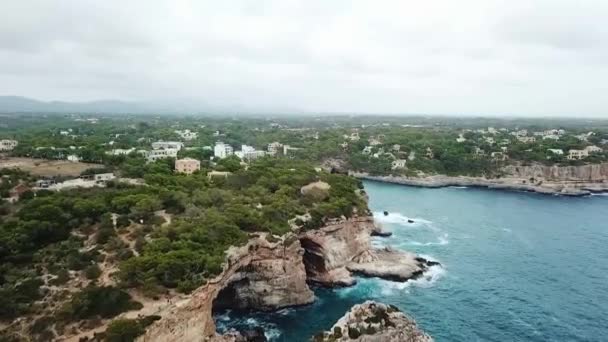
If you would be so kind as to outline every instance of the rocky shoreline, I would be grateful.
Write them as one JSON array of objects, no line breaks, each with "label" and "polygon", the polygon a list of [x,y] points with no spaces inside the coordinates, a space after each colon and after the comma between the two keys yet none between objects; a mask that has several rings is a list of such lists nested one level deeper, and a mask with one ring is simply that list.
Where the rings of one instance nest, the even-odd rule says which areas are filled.
[{"label": "rocky shoreline", "polygon": [[573,196],[573,197],[586,196],[596,193],[608,192],[608,179],[606,182],[602,181],[542,181],[530,182],[530,179],[526,179],[510,177],[491,179],[479,177],[457,176],[450,176],[438,175],[423,177],[385,176],[372,176],[366,173],[350,172],[351,175],[360,179],[411,186],[429,188],[439,188],[455,186],[470,187],[476,187],[500,190],[521,191],[532,192],[550,195]]},{"label": "rocky shoreline", "polygon": [[368,301],[354,306],[327,331],[317,334],[312,340],[316,342],[343,341],[390,342],[404,341],[417,342],[432,342],[434,339],[422,331],[418,328],[415,321],[403,313],[395,306],[379,303],[372,301]]},{"label": "rocky shoreline", "polygon": [[239,341],[243,340],[239,333],[217,334],[212,314],[213,309],[229,308],[263,310],[276,310],[284,307],[308,304],[314,302],[314,293],[309,289],[309,284],[331,287],[355,285],[356,281],[354,275],[382,278],[401,282],[420,277],[428,268],[438,264],[410,253],[387,248],[374,250],[371,245],[371,235],[378,230],[372,216],[356,216],[352,218],[328,222],[320,229],[288,234],[279,238],[261,234],[253,234],[246,246],[231,248],[227,254],[227,261],[221,274],[193,292],[190,301],[174,306],[161,315],[161,319],[154,323],[138,341]]}]

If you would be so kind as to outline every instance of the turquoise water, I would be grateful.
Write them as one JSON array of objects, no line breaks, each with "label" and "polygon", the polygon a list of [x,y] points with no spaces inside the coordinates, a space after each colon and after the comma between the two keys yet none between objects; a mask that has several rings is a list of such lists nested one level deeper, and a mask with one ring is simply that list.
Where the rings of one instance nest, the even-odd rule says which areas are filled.
[{"label": "turquoise water", "polygon": [[[219,329],[262,325],[272,341],[305,341],[316,332],[327,329],[354,304],[373,299],[396,305],[416,319],[419,325],[438,341],[608,341],[608,196],[568,198],[525,193],[460,188],[426,189],[370,182],[364,184],[370,197],[370,207],[381,225],[394,233],[390,238],[375,238],[373,243],[378,246],[388,245],[422,254],[443,264],[442,268],[435,267],[422,279],[408,283],[398,283],[376,279],[360,279],[356,286],[343,289],[315,289],[317,301],[309,306],[282,310],[276,313],[245,313],[226,312],[216,316]],[[407,218],[415,219],[415,224],[407,224]],[[390,211],[390,216],[381,215],[383,210]]]}]

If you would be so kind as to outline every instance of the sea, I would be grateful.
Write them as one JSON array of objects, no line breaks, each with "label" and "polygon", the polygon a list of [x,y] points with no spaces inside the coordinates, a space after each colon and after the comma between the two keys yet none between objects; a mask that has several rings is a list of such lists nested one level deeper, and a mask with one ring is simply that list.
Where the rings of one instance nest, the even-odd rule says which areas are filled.
[{"label": "sea", "polygon": [[316,300],[312,305],[285,309],[272,313],[223,311],[215,314],[218,331],[262,326],[269,341],[307,342],[315,333],[328,329],[353,305],[370,299],[397,306],[417,321],[418,325],[437,341],[608,341],[608,196],[600,195],[572,198],[531,193],[456,187],[429,189],[368,181],[364,183],[376,222],[394,235],[387,238],[373,238],[373,245],[379,247],[388,246],[417,253],[429,259],[439,261],[442,266],[434,266],[420,279],[403,283],[371,278],[360,278],[354,287],[335,289],[315,288]]}]

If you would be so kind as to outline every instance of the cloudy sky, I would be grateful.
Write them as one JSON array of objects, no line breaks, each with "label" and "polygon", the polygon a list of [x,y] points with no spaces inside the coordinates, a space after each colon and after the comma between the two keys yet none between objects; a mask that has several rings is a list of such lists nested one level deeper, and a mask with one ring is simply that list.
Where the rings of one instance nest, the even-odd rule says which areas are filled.
[{"label": "cloudy sky", "polygon": [[96,0],[2,0],[0,4],[0,95],[18,95],[47,100],[84,101],[102,99],[162,102],[179,101],[220,106],[233,105],[264,109],[285,109],[316,112],[337,112],[517,115],[576,115],[608,117],[608,0],[482,0],[310,1],[282,0],[216,1],[144,0],[140,1]]}]

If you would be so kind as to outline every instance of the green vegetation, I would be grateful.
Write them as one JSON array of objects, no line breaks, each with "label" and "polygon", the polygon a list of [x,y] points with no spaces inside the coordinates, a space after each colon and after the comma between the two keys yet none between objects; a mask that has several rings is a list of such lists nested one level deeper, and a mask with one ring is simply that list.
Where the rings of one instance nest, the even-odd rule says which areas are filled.
[{"label": "green vegetation", "polygon": [[135,340],[135,338],[145,333],[145,328],[156,320],[161,318],[158,316],[148,316],[140,319],[118,319],[111,322],[105,332],[105,337],[104,341],[109,342],[131,342]]},{"label": "green vegetation", "polygon": [[112,287],[103,287],[91,286],[84,289],[73,296],[70,301],[63,306],[60,311],[60,316],[70,320],[78,320],[90,318],[98,316],[104,318],[111,318],[125,311],[132,310],[136,310],[142,307],[140,303],[132,301],[130,295],[119,289]]},{"label": "green vegetation", "polygon": [[[219,273],[228,247],[244,244],[252,232],[269,232],[269,241],[291,230],[290,222],[304,229],[318,229],[329,220],[367,212],[361,182],[351,177],[315,170],[314,166],[327,165],[336,166],[337,171],[353,170],[378,175],[420,176],[434,174],[500,177],[507,164],[577,165],[608,161],[608,122],[533,120],[506,121],[482,119],[403,117],[242,118],[238,120],[215,117],[131,115],[118,116],[54,115],[24,115],[6,116],[0,128],[0,138],[15,139],[20,143],[8,156],[65,160],[68,155],[76,155],[84,161],[99,164],[100,168],[84,170],[82,176],[111,171],[120,178],[138,178],[144,186],[112,180],[102,187],[56,191],[37,189],[15,195],[15,186],[33,187],[40,178],[16,169],[0,169],[0,217],[0,321],[9,322],[20,316],[30,317],[31,333],[41,340],[52,340],[70,322],[84,321],[92,325],[101,318],[109,318],[138,307],[128,293],[135,288],[146,296],[159,299],[168,289],[188,293]],[[177,156],[199,159],[202,169],[191,175],[175,174],[173,157],[148,163],[137,150],[149,150],[151,142],[180,140],[177,130],[190,129],[199,136],[185,142]],[[213,160],[211,148],[218,140],[236,147],[245,144],[264,150],[274,141],[293,148],[244,164],[235,156]],[[142,332],[146,322],[138,320],[117,320],[109,326],[105,339],[113,341],[129,341]],[[582,149],[593,145],[604,148],[581,160],[568,160],[566,156],[552,153],[548,149]],[[536,141],[523,141],[511,133],[527,128],[529,138],[548,129],[563,129],[557,140],[537,137]],[[317,181],[326,183],[331,187],[302,193],[301,187]],[[370,326],[352,331],[333,331],[334,336],[371,333]],[[227,177],[206,177],[209,171],[229,171]],[[134,149],[129,155],[113,155],[114,149]],[[51,180],[59,182],[66,179],[50,170]],[[10,339],[10,333],[5,333],[0,339]],[[488,126],[498,128],[489,133]]]}]

